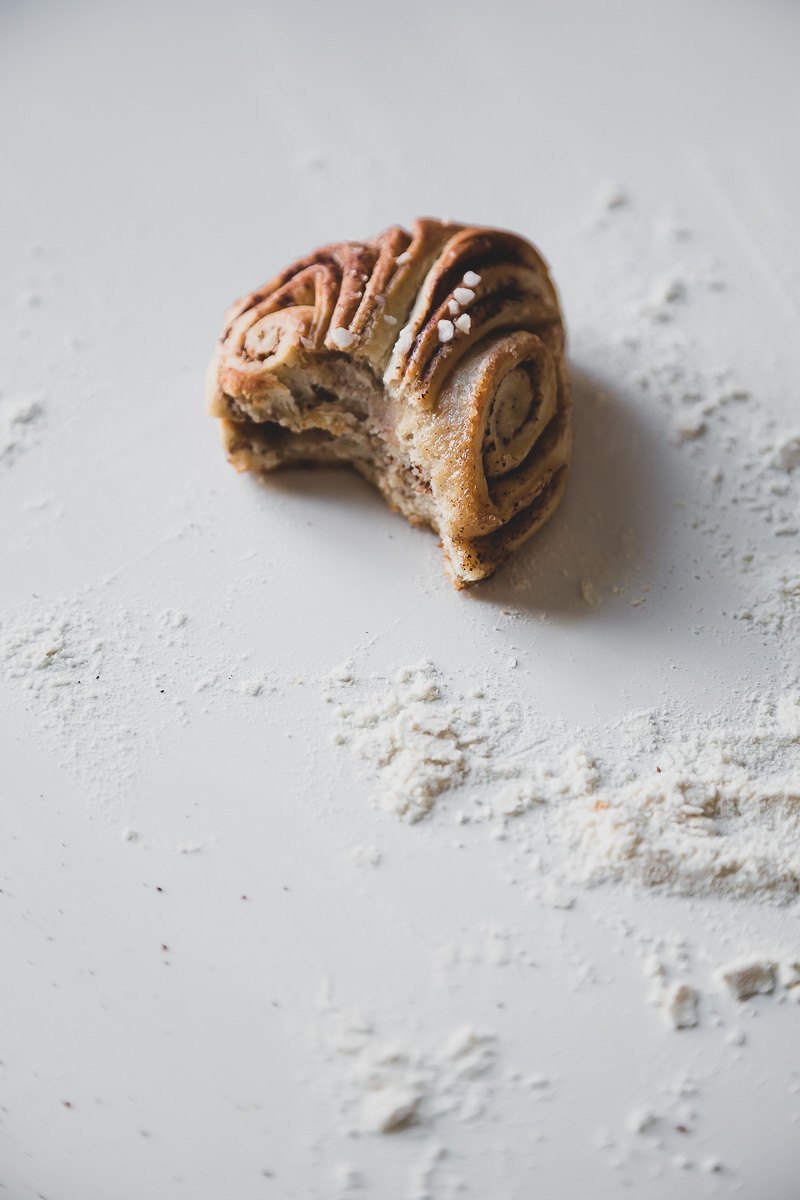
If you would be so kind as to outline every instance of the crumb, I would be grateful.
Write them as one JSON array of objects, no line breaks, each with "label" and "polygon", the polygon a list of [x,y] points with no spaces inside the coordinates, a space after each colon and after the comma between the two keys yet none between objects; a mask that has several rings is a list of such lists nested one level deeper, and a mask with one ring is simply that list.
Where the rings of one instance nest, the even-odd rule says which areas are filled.
[{"label": "crumb", "polygon": [[696,989],[685,983],[675,984],[667,993],[664,1002],[664,1009],[668,1019],[675,1029],[682,1029],[693,1028],[699,1024],[699,1006],[700,996]]},{"label": "crumb", "polygon": [[742,1001],[758,995],[772,993],[775,989],[777,968],[775,962],[754,960],[721,968],[719,974],[731,995],[737,1000]]}]

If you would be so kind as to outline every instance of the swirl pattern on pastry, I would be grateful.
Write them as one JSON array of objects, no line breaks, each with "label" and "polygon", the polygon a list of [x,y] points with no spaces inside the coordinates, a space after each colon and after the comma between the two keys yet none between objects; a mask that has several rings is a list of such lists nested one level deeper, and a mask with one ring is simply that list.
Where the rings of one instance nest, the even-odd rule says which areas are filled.
[{"label": "swirl pattern on pastry", "polygon": [[570,404],[564,353],[565,334],[557,294],[543,259],[530,243],[511,233],[421,218],[410,231],[394,226],[371,241],[334,243],[302,259],[230,308],[208,373],[209,411],[220,419],[230,459],[239,470],[267,471],[296,462],[348,463],[377,486],[389,503],[415,524],[429,525],[440,535],[450,576],[459,588],[486,577],[552,514],[562,494],[571,447]]}]

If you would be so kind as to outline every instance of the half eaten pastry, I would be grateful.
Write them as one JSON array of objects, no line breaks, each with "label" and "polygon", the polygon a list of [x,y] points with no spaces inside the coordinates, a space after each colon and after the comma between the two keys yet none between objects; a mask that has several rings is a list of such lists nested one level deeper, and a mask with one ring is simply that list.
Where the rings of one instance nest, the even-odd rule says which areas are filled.
[{"label": "half eaten pastry", "polygon": [[505,558],[549,518],[561,498],[571,446],[570,404],[564,356],[564,328],[557,295],[545,263],[532,244],[506,232],[423,218],[409,231],[394,226],[371,241],[334,243],[302,259],[231,307],[209,371],[209,410],[220,419],[229,459],[237,469],[261,472],[296,463],[348,464],[361,473],[414,525],[428,525],[440,535],[448,572],[459,589],[489,576]]}]

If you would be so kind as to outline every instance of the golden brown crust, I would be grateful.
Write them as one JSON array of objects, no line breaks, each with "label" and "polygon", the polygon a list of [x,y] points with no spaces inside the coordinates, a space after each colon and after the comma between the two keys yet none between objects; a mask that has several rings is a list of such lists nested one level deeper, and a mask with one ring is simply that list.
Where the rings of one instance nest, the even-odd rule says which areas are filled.
[{"label": "golden brown crust", "polygon": [[487,576],[554,511],[562,493],[571,446],[570,405],[564,357],[564,330],[557,294],[543,259],[528,241],[506,232],[423,219],[409,231],[394,226],[368,243],[338,242],[303,258],[231,307],[209,371],[209,410],[221,420],[230,458],[238,469],[265,471],[295,461],[347,461],[363,473],[414,523],[427,523],[440,533],[450,574],[458,587]]}]

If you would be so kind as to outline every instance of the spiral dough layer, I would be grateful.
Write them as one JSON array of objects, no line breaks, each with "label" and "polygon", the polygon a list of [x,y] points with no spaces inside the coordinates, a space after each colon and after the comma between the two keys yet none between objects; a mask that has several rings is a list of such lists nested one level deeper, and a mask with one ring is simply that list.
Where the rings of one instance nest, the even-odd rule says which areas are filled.
[{"label": "spiral dough layer", "polygon": [[564,327],[556,291],[543,259],[530,242],[506,232],[422,218],[408,231],[394,226],[370,242],[338,242],[302,259],[230,308],[208,374],[209,411],[220,420],[229,457],[237,469],[264,472],[296,462],[348,463],[366,477],[414,524],[429,525],[440,535],[447,568],[457,588],[485,578],[553,513],[562,494],[571,446],[570,405],[564,354]]}]

